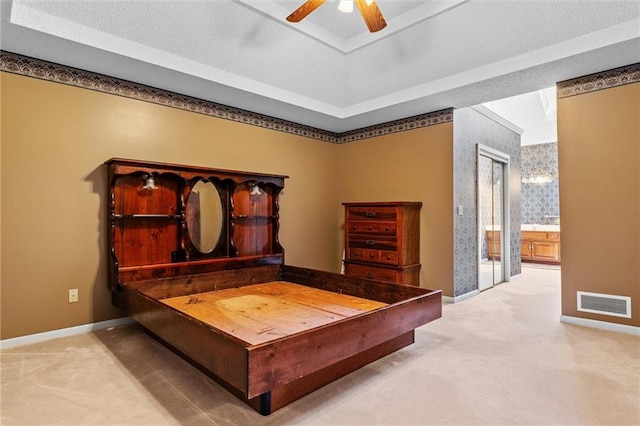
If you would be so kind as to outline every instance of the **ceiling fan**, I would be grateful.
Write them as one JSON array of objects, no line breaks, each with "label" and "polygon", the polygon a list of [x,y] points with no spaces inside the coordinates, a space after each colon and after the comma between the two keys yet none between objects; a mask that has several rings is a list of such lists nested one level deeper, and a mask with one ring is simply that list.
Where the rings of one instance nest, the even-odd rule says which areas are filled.
[{"label": "ceiling fan", "polygon": [[[370,32],[376,32],[386,27],[386,22],[375,1],[376,0],[341,0],[338,9],[350,12],[353,8],[353,3],[355,2]],[[299,22],[316,9],[323,4],[327,0],[308,0],[286,18],[290,22]]]}]

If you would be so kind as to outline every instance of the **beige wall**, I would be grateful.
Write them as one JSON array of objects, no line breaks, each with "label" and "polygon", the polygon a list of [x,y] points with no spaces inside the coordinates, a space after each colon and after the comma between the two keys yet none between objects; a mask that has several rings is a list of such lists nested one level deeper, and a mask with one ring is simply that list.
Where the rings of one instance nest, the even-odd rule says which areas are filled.
[{"label": "beige wall", "polygon": [[[112,307],[107,287],[106,224],[106,169],[101,163],[112,157],[119,157],[290,175],[280,199],[281,223],[280,241],[285,248],[287,264],[339,271],[339,254],[335,230],[340,199],[336,190],[340,146],[297,136],[125,98],[2,72],[2,151],[1,164],[2,200],[1,339],[8,338],[115,318],[123,314]],[[67,304],[67,291],[78,287],[80,303]]]},{"label": "beige wall", "polygon": [[[420,286],[435,289],[442,289],[444,295],[453,296],[453,122],[442,124],[346,144],[340,149],[341,202],[402,201],[419,201],[423,203],[421,214],[420,258],[422,266],[420,274]],[[343,249],[344,210],[340,209],[340,251]]]},{"label": "beige wall", "polygon": [[[640,326],[640,82],[558,100],[558,140],[560,203],[562,234],[562,314],[566,315],[630,325]],[[578,312],[576,308],[576,293],[582,291],[629,296],[632,300],[632,319]]]},{"label": "beige wall", "polygon": [[[338,272],[341,266],[343,213],[341,203],[347,201],[415,200],[423,201],[421,244],[421,285],[452,292],[452,123],[444,124],[342,145],[333,144],[121,97],[2,72],[1,183],[2,226],[1,311],[1,339],[9,338],[116,318],[123,314],[112,306],[107,286],[106,223],[106,168],[101,164],[111,157],[118,157],[289,175],[280,198],[281,218],[280,238],[288,264]],[[66,301],[69,288],[79,288],[80,302],[72,305]]]},{"label": "beige wall", "polygon": [[[290,175],[280,199],[281,219],[280,237],[289,264],[338,272],[343,245],[343,202],[374,201],[421,201],[421,286],[442,289],[445,295],[453,296],[453,123],[449,123],[338,145],[116,96],[20,76],[1,73],[1,246],[1,335],[3,339],[115,318],[123,314],[112,307],[106,281],[106,170],[101,164],[112,156]],[[558,101],[560,186],[563,235],[563,314],[640,326],[640,83],[562,99]],[[632,296],[634,317],[629,320],[579,313],[575,310],[576,290]],[[80,303],[67,304],[67,289],[79,288]]]}]

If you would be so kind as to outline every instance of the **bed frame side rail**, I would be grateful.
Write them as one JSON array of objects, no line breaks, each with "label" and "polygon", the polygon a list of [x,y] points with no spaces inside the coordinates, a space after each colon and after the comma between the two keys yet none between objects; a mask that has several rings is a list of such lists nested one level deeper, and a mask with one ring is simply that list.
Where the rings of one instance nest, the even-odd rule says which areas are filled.
[{"label": "bed frame side rail", "polygon": [[436,291],[382,308],[316,329],[308,333],[288,337],[271,344],[259,345],[249,349],[249,363],[248,398],[252,398],[270,390],[287,384],[317,371],[358,355],[367,350],[407,333],[413,333],[415,328],[441,317],[442,310],[441,293]]}]

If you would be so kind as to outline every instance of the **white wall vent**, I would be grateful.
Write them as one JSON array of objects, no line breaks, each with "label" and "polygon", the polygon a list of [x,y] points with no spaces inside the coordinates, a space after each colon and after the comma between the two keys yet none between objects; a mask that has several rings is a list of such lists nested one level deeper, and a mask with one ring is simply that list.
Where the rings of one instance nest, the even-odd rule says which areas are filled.
[{"label": "white wall vent", "polygon": [[577,291],[577,311],[586,312],[627,318],[631,318],[631,298],[627,296],[623,296]]}]

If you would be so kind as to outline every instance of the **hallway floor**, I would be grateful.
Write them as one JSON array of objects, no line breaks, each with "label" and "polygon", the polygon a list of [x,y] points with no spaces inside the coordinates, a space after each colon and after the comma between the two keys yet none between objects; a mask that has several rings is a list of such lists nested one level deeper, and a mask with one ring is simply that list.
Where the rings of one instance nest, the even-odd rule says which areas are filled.
[{"label": "hallway floor", "polygon": [[511,282],[499,285],[461,303],[444,305],[442,318],[416,330],[416,343],[367,366],[289,405],[267,417],[260,416],[208,378],[148,336],[137,326],[128,326],[2,350],[0,424],[95,425],[256,425],[373,425],[497,425],[501,424],[538,425],[640,425],[640,338],[633,336],[560,323],[560,270],[524,266],[522,277]]}]

